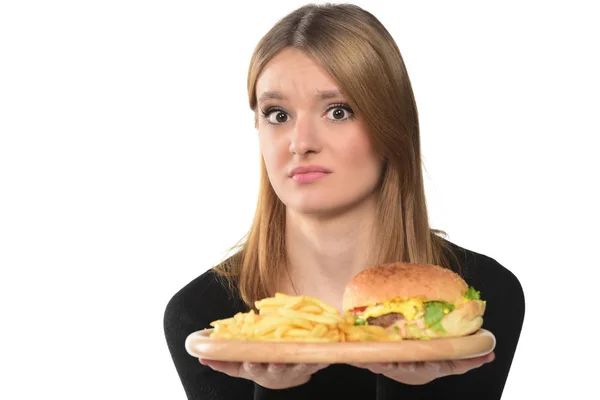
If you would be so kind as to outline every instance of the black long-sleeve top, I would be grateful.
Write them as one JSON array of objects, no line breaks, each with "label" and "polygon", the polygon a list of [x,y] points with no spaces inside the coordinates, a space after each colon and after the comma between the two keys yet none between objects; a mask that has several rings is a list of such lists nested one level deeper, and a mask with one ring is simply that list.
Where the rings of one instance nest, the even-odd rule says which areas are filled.
[{"label": "black long-sleeve top", "polygon": [[232,317],[235,313],[248,311],[239,297],[231,294],[213,269],[207,271],[189,283],[173,296],[166,308],[164,318],[164,327],[167,344],[188,399],[217,400],[252,399],[256,400],[279,399],[321,399],[328,398],[392,400],[475,398],[489,400],[500,399],[505,385],[521,331],[525,309],[524,294],[520,283],[514,274],[493,259],[450,243],[462,264],[461,274],[467,283],[481,292],[482,299],[487,301],[483,327],[496,336],[495,360],[465,374],[442,377],[424,385],[406,385],[367,370],[343,364],[333,364],[315,373],[306,384],[292,388],[280,390],[267,389],[249,380],[231,377],[201,364],[198,359],[188,354],[184,345],[186,337],[193,332],[209,327],[211,321]]}]

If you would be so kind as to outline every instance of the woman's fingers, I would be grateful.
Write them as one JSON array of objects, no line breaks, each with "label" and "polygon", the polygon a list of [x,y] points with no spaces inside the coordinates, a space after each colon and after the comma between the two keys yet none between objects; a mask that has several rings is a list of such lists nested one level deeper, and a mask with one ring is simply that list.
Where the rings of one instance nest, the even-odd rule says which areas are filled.
[{"label": "woman's fingers", "polygon": [[384,374],[394,369],[396,363],[373,363],[367,365],[367,369],[374,373],[380,374]]},{"label": "woman's fingers", "polygon": [[219,371],[234,377],[240,377],[260,382],[275,382],[291,380],[292,381],[305,378],[309,379],[312,374],[328,366],[330,364],[307,364],[303,363],[299,364],[273,363],[234,362],[200,359],[200,363],[208,366],[214,370]]},{"label": "woman's fingers", "polygon": [[405,367],[399,364],[398,371],[414,372],[418,373],[421,372],[430,374],[437,377],[452,375],[458,375],[463,374],[473,369],[480,367],[485,364],[494,360],[495,356],[493,352],[484,356],[468,359],[467,359],[433,362],[411,363]]},{"label": "woman's fingers", "polygon": [[387,363],[368,363],[352,364],[353,366],[361,368],[367,369],[374,373],[384,374],[392,371],[415,372],[415,363],[410,363],[402,362],[404,363],[396,362],[389,362]]},{"label": "woman's fingers", "polygon": [[208,366],[213,369],[224,373],[230,376],[235,377],[239,377],[241,368],[243,363],[238,362],[220,361],[216,360],[200,359],[200,363]]},{"label": "woman's fingers", "polygon": [[298,364],[288,364],[289,368],[288,370],[291,374],[304,375],[311,375],[321,369],[327,366],[329,364],[314,364],[300,363]]},{"label": "woman's fingers", "polygon": [[[278,363],[232,362],[200,359],[201,363],[233,377],[240,377],[252,380],[264,386],[275,389],[296,386],[309,380],[311,375],[328,366],[328,364],[286,364]],[[485,356],[460,360],[433,362],[404,362],[352,364],[357,367],[369,369],[373,373],[384,375],[408,384],[423,384],[443,376],[462,374],[494,360],[494,352]]]},{"label": "woman's fingers", "polygon": [[495,357],[494,352],[487,355],[469,359],[433,362],[401,362],[379,363],[369,363],[351,364],[354,366],[367,369],[374,373],[381,374],[391,377],[395,377],[400,381],[407,383],[412,382],[427,382],[443,376],[463,374],[471,370],[479,367],[489,362],[493,361]]},{"label": "woman's fingers", "polygon": [[267,369],[266,367],[268,373],[274,376],[280,376],[284,374],[289,368],[290,367],[286,364],[282,363],[270,363],[272,364],[268,364]]},{"label": "woman's fingers", "polygon": [[269,364],[265,363],[247,362],[242,362],[242,368],[245,372],[247,377],[254,379],[258,378],[263,377],[267,374],[268,370]]},{"label": "woman's fingers", "polygon": [[408,373],[412,373],[416,371],[418,364],[419,363],[411,362],[402,362],[398,363],[398,369],[404,372]]},{"label": "woman's fingers", "polygon": [[434,363],[439,365],[439,372],[441,372],[445,375],[452,375],[463,374],[471,370],[479,367],[494,360],[495,358],[495,353],[491,353],[484,356],[468,359],[457,360],[441,363]]}]

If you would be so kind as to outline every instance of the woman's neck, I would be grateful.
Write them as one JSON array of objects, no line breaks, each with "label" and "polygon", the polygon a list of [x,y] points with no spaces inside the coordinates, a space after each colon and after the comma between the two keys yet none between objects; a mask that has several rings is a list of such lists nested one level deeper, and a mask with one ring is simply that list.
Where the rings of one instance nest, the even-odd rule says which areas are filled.
[{"label": "woman's neck", "polygon": [[291,283],[295,294],[312,295],[320,296],[323,300],[338,298],[341,305],[341,296],[348,281],[359,272],[366,268],[369,264],[370,251],[374,245],[375,234],[374,229],[376,217],[376,203],[374,199],[368,199],[359,206],[342,214],[327,218],[321,217],[313,217],[296,213],[288,209],[286,217],[286,243]]}]

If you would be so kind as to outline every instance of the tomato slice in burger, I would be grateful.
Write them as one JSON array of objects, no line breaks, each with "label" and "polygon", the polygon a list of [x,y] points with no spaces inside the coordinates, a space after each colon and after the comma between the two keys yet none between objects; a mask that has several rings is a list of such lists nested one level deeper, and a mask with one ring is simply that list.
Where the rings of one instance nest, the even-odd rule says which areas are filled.
[{"label": "tomato slice in burger", "polygon": [[351,310],[350,313],[351,315],[355,315],[362,312],[366,310],[367,306],[362,306],[364,307],[357,307]]}]

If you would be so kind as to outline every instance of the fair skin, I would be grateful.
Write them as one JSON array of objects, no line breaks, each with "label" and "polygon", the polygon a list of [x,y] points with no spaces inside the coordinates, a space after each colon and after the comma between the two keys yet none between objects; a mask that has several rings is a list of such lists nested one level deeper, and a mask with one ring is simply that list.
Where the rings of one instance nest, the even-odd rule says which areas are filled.
[{"label": "fair skin", "polygon": [[[290,274],[280,284],[279,291],[287,294],[315,296],[342,311],[343,291],[348,281],[368,265],[369,250],[375,246],[376,191],[382,171],[382,164],[371,148],[365,124],[351,109],[331,76],[311,57],[296,49],[285,49],[272,59],[258,78],[256,91],[258,100],[257,126],[261,151],[273,190],[286,206],[286,240]],[[234,363],[209,360],[200,360],[205,364],[228,375],[252,380],[266,388],[281,389],[305,384],[312,374],[328,365]],[[419,385],[447,375],[464,373],[493,360],[493,353],[487,356],[451,362],[366,364],[355,364],[406,384]],[[290,171],[301,166],[320,166],[326,171],[315,175],[307,174],[290,177]]]}]

